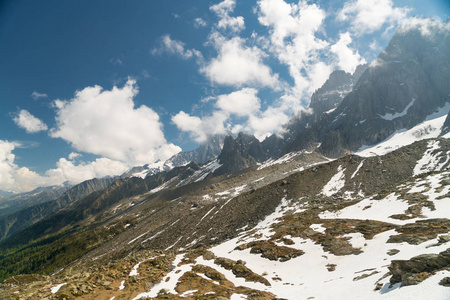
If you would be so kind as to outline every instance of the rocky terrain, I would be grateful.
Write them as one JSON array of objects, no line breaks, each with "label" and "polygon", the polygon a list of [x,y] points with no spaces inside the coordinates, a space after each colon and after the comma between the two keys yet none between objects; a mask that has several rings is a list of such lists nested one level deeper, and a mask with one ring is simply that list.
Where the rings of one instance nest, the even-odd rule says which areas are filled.
[{"label": "rocky terrain", "polygon": [[40,299],[72,298],[89,299],[137,299],[146,297],[159,298],[213,299],[217,297],[256,299],[328,299],[330,289],[339,300],[348,296],[341,286],[352,286],[352,298],[408,299],[408,295],[429,295],[434,299],[446,299],[441,295],[449,295],[448,282],[450,261],[448,257],[450,224],[448,217],[450,188],[449,158],[450,142],[445,139],[421,141],[382,156],[362,157],[351,155],[329,162],[323,162],[263,186],[250,189],[238,185],[259,172],[267,176],[270,168],[291,165],[293,161],[263,166],[224,181],[204,180],[202,186],[168,202],[162,200],[164,192],[169,193],[172,189],[162,190],[144,200],[144,196],[134,197],[120,203],[127,206],[134,200],[133,209],[122,210],[115,205],[115,215],[107,218],[108,213],[100,214],[104,229],[120,226],[124,229],[84,256],[47,276],[37,275],[21,275],[8,278],[2,285],[2,297]]}]

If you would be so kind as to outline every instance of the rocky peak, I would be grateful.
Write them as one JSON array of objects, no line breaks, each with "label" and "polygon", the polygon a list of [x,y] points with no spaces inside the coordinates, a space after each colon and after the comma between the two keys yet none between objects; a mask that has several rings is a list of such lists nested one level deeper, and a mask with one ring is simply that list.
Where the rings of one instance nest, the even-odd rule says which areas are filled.
[{"label": "rocky peak", "polygon": [[342,70],[336,70],[331,73],[327,81],[323,85],[323,86],[314,92],[311,98],[310,107],[313,111],[316,120],[325,112],[335,108],[340,104],[345,96],[350,93],[354,85],[367,68],[368,64],[358,66],[353,74],[348,73]]},{"label": "rocky peak", "polygon": [[[450,101],[450,87],[447,82],[450,77],[450,58],[443,53],[450,53],[450,38],[448,30],[441,30],[437,29],[426,35],[417,29],[400,30],[396,33],[388,46],[364,72],[361,67],[355,71],[354,75],[360,76],[350,93],[346,95],[333,111],[315,118],[313,123],[309,123],[308,130],[300,130],[294,139],[286,147],[284,152],[304,149],[305,140],[314,140],[320,143],[327,143],[327,153],[342,154],[349,150],[354,152],[363,145],[374,145],[386,139],[397,130],[409,129],[421,123],[430,115]],[[311,102],[312,106],[322,102],[317,100],[328,92],[327,87],[333,86],[339,76],[349,76],[342,73],[335,73],[334,77],[315,93]],[[333,132],[333,143],[328,142],[329,132]],[[333,144],[343,149],[333,149],[329,148]],[[324,106],[319,108],[323,110],[331,106]]]},{"label": "rocky peak", "polygon": [[224,145],[221,153],[218,158],[219,163],[222,165],[215,173],[217,175],[234,172],[254,165],[265,160],[267,158],[267,154],[259,140],[252,135],[245,134],[241,132],[235,139],[231,136],[227,136],[224,141]]},{"label": "rocky peak", "polygon": [[152,164],[147,164],[143,166],[138,166],[134,167],[125,173],[121,175],[121,179],[132,177],[139,177],[144,178],[164,171],[168,171],[176,167],[185,166],[191,162],[195,162],[201,164],[208,162],[217,158],[221,151],[224,143],[225,135],[221,135],[217,135],[209,136],[206,141],[202,143],[199,147],[191,151],[177,153],[166,161],[165,162],[159,161]]}]

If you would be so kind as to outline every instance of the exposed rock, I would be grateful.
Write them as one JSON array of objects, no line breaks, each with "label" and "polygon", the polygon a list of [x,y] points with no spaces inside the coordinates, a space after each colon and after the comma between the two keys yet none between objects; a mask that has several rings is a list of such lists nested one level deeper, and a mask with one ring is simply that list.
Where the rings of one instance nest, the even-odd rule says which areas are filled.
[{"label": "exposed rock", "polygon": [[450,287],[450,277],[445,277],[438,283],[441,285],[446,287]]},{"label": "exposed rock", "polygon": [[395,283],[402,282],[402,285],[415,285],[427,278],[439,270],[446,268],[450,266],[450,248],[438,254],[425,254],[414,257],[409,260],[393,260],[388,268],[392,275],[390,282]]},{"label": "exposed rock", "polygon": [[386,253],[391,256],[395,255],[400,252],[398,249],[391,249]]},{"label": "exposed rock", "polygon": [[336,264],[327,264],[326,267],[329,272],[335,271],[336,267]]},{"label": "exposed rock", "polygon": [[260,275],[259,275],[255,273],[244,265],[242,264],[238,264],[237,262],[227,258],[219,257],[215,259],[214,263],[221,266],[227,270],[231,270],[236,277],[240,277],[245,278],[246,281],[260,282],[267,286],[271,286],[270,285],[269,281]]},{"label": "exposed rock", "polygon": [[270,260],[278,260],[282,262],[299,256],[305,253],[301,250],[296,249],[284,246],[277,246],[274,242],[268,241],[254,241],[237,247],[238,250],[243,250],[251,247],[250,253],[254,253],[261,254],[261,256]]},{"label": "exposed rock", "polygon": [[414,223],[410,223],[400,227],[395,230],[401,234],[392,236],[388,239],[387,243],[397,243],[406,242],[413,245],[417,245],[432,239],[436,238],[438,234],[450,232],[450,219],[440,218],[442,219],[435,219],[419,220]]}]

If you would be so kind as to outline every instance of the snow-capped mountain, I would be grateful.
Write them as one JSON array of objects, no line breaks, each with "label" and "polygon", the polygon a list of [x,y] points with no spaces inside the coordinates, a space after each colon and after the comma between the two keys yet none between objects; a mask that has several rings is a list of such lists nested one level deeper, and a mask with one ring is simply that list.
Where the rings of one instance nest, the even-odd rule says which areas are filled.
[{"label": "snow-capped mountain", "polygon": [[224,143],[225,137],[224,135],[216,135],[212,136],[209,136],[206,141],[197,148],[191,151],[178,153],[166,161],[160,161],[142,166],[134,167],[122,175],[121,178],[137,177],[144,178],[164,171],[168,171],[176,167],[184,166],[192,162],[194,162],[202,164],[216,159],[221,152]]}]

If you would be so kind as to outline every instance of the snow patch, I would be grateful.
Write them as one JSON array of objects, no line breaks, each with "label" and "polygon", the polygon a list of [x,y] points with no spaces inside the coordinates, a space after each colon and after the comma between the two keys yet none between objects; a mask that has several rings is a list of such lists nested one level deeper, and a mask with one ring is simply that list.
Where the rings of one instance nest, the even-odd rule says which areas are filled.
[{"label": "snow patch", "polygon": [[301,151],[299,152],[291,152],[287,154],[286,154],[280,158],[275,160],[271,159],[270,159],[265,162],[260,166],[259,166],[257,170],[261,170],[263,169],[274,165],[286,163],[290,161],[296,156],[302,153],[306,153],[305,151]]},{"label": "snow patch", "polygon": [[384,116],[379,115],[382,119],[390,121],[404,116],[406,115],[409,109],[414,103],[416,99],[412,98],[412,100],[405,108],[402,112],[393,114],[389,114],[389,113],[384,115]]},{"label": "snow patch", "polygon": [[415,176],[431,171],[438,171],[442,169],[447,163],[449,159],[448,153],[447,153],[445,162],[440,163],[441,158],[440,156],[441,152],[436,152],[439,148],[439,141],[428,141],[428,148],[425,152],[423,156],[417,163],[414,169],[413,174]]},{"label": "snow patch", "polygon": [[142,262],[139,262],[139,263],[135,265],[131,271],[130,270],[129,276],[135,276],[139,275],[138,271],[137,271],[139,267]]},{"label": "snow patch", "polygon": [[67,284],[68,283],[62,283],[58,285],[51,288],[51,293],[54,294],[58,292],[61,287]]},{"label": "snow patch", "polygon": [[355,154],[363,157],[378,156],[384,155],[402,147],[424,139],[435,138],[439,137],[446,118],[450,110],[450,103],[448,103],[436,112],[428,116],[424,122],[408,130],[404,129],[398,130],[377,145],[369,146],[366,145],[361,147]]},{"label": "snow patch", "polygon": [[351,179],[353,179],[359,171],[361,167],[362,167],[365,160],[362,160],[353,174],[352,173]]},{"label": "snow patch", "polygon": [[324,187],[321,193],[327,196],[331,196],[336,193],[344,187],[345,183],[345,176],[344,174],[345,168],[342,168],[342,165],[340,165],[337,170],[337,172]]}]

